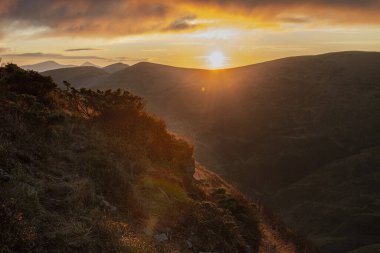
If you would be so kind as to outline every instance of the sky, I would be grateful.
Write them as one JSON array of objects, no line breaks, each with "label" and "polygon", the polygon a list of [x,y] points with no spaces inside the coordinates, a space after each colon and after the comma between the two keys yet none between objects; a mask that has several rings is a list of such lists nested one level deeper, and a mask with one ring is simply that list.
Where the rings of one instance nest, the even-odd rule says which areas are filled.
[{"label": "sky", "polygon": [[214,69],[235,67],[289,56],[317,54],[335,51],[380,51],[380,0],[199,0],[35,0],[0,0],[0,55],[4,62],[13,62],[19,65],[31,64],[48,60],[53,60],[62,64],[80,64],[87,61],[103,66],[118,62],[129,64],[145,61],[183,67]]}]

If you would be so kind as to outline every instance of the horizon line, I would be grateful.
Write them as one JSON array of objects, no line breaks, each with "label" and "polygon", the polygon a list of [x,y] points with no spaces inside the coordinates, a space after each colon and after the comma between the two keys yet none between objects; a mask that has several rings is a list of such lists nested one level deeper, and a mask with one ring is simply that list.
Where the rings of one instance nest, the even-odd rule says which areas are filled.
[{"label": "horizon line", "polygon": [[[124,63],[123,61],[116,61],[112,63],[102,66],[104,65],[95,64],[88,60],[84,60],[82,64],[87,63],[92,64],[96,66],[85,66],[73,64],[62,64],[57,61],[52,59],[48,59],[43,61],[30,64],[22,65],[13,62],[14,58],[13,57],[11,62],[4,62],[0,61],[1,66],[9,64],[15,64],[20,67],[31,66],[49,62],[53,62],[62,65],[67,65],[72,67],[67,67],[65,68],[88,67],[102,68],[119,63],[127,65],[130,67],[140,64],[144,64],[144,63],[169,67],[183,69],[195,70],[216,71],[226,70],[233,69],[242,68],[254,65],[266,63],[280,60],[300,57],[304,57],[319,56],[337,53],[337,54],[352,53],[380,53],[380,51],[351,50],[344,50],[340,51],[331,51],[323,53],[313,54],[305,54],[295,55],[271,59],[253,63],[236,66],[223,68],[207,68],[187,67],[171,65],[157,62],[145,61],[140,61],[133,64]],[[3,56],[0,54],[0,58],[2,61]],[[50,69],[53,70],[55,69]]]}]

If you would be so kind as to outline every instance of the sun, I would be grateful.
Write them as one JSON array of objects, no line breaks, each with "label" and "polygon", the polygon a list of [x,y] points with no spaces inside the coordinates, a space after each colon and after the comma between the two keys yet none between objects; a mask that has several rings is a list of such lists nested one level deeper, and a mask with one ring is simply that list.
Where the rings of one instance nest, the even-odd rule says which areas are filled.
[{"label": "sun", "polygon": [[223,52],[219,51],[214,51],[208,55],[207,58],[209,66],[212,69],[218,69],[224,67],[226,64],[227,57],[225,56]]}]

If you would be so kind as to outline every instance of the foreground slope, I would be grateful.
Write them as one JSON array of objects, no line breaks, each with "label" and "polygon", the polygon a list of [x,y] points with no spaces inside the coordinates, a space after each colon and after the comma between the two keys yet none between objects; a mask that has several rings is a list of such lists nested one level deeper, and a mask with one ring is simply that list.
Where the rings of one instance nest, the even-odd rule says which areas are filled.
[{"label": "foreground slope", "polygon": [[[144,111],[141,99],[127,92],[117,91],[94,92],[86,89],[78,90],[69,87],[65,90],[58,89],[50,79],[33,72],[26,72],[12,64],[0,69],[0,183],[0,252],[203,252],[279,252],[318,252],[314,247],[295,234],[256,203],[251,202],[216,175],[194,163],[191,145],[166,132],[164,123]],[[196,180],[192,176],[196,171]]]},{"label": "foreground slope", "polygon": [[[380,85],[380,53],[372,52],[343,52],[312,56],[292,57],[233,69],[214,71],[178,68],[148,63],[141,63],[99,80],[94,85],[95,89],[120,88],[127,88],[148,101],[147,108],[165,119],[170,128],[195,140],[196,154],[197,159],[222,174],[252,196],[262,198],[278,209],[290,223],[307,235],[312,236],[321,245],[334,252],[344,252],[377,240],[377,230],[371,230],[366,234],[370,241],[356,240],[357,233],[348,233],[349,228],[343,229],[345,221],[354,215],[365,215],[366,210],[358,210],[360,203],[368,201],[368,205],[373,205],[372,213],[380,213],[376,200],[379,193],[378,189],[359,196],[354,189],[355,180],[348,180],[344,174],[351,169],[348,164],[334,172],[337,182],[331,186],[327,186],[328,178],[318,186],[314,183],[302,184],[300,180],[321,173],[324,166],[334,170],[330,165],[380,145]],[[298,194],[304,191],[315,191],[326,186],[331,188],[344,202],[357,204],[357,209],[348,208],[346,215],[341,220],[341,213],[331,211],[317,212],[321,220],[335,220],[329,241],[318,237],[328,238],[323,223],[317,223],[314,228],[308,224],[309,195]],[[368,163],[367,169],[358,170],[354,177],[363,180],[361,184],[380,184],[378,177],[366,177],[367,170],[379,168],[378,163]],[[289,214],[288,208],[284,213],[273,194],[281,195],[283,191],[290,204],[296,201],[299,208],[297,213]],[[297,220],[296,216],[301,213],[306,217]],[[297,190],[287,191],[294,183]],[[317,199],[320,205],[324,206],[324,200]],[[342,185],[347,184],[346,193]]]}]

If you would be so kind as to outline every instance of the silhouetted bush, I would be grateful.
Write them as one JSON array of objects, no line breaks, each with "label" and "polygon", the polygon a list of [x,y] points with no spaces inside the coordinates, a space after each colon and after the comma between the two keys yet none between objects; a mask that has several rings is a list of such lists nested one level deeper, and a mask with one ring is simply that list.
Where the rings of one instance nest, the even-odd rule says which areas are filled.
[{"label": "silhouetted bush", "polygon": [[51,78],[52,77],[46,77],[41,75],[37,72],[31,71],[26,71],[20,68],[13,64],[8,64],[0,71],[0,86],[5,86],[9,91],[14,92],[20,94],[27,94],[35,96],[41,99],[46,97],[48,93],[52,92],[56,87]]}]

